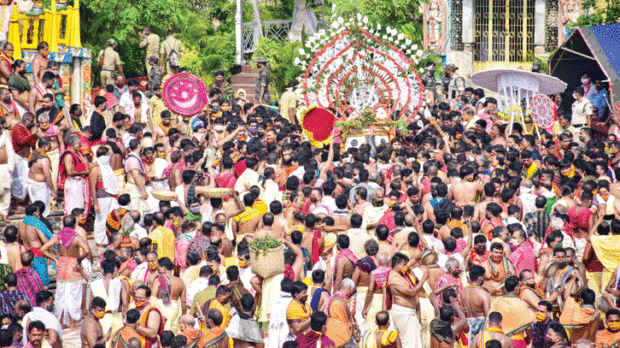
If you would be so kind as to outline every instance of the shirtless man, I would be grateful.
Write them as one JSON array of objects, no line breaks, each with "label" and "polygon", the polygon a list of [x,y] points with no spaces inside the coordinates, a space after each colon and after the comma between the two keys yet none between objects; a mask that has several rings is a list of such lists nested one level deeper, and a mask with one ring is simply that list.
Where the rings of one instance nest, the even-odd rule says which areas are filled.
[{"label": "shirtless man", "polygon": [[505,147],[506,145],[506,140],[503,133],[501,131],[499,125],[494,123],[491,127],[491,129],[489,133],[492,139],[490,144],[493,146],[498,145]]},{"label": "shirtless man", "polygon": [[254,233],[254,239],[263,237],[268,236],[272,237],[276,239],[283,238],[285,234],[277,231],[273,228],[274,219],[274,215],[270,213],[266,213],[262,219],[263,227]]},{"label": "shirtless man", "polygon": [[158,347],[158,335],[164,331],[159,329],[163,326],[162,323],[163,319],[162,314],[158,309],[152,306],[150,302],[151,294],[151,289],[145,285],[141,285],[136,290],[134,299],[134,303],[139,311],[141,317],[139,321],[140,324],[135,328],[136,332],[140,335],[141,339],[146,341],[149,345]]},{"label": "shirtless man", "polygon": [[479,221],[485,216],[486,212],[486,207],[489,203],[494,202],[498,203],[500,199],[499,198],[499,191],[496,190],[496,185],[492,183],[488,183],[483,186],[484,191],[484,195],[482,200],[478,203],[474,205],[475,207],[473,218],[474,221]]},{"label": "shirtless man", "polygon": [[8,81],[12,73],[11,65],[13,64],[13,58],[14,48],[12,44],[7,42],[5,43],[2,51],[2,55],[0,57],[0,85],[4,86],[8,86]]},{"label": "shirtless man", "polygon": [[[349,248],[348,250],[350,241],[348,236],[346,234],[342,234],[337,237],[336,251],[337,250],[335,265],[334,282],[334,288],[338,288],[341,281],[345,278],[351,278],[354,272],[355,268],[355,264],[349,255],[353,255],[352,251]],[[339,257],[338,255],[345,252],[344,256]]]},{"label": "shirtless man", "polygon": [[[371,335],[369,339],[375,340],[375,347],[386,348],[400,348],[404,346],[397,331],[389,331],[390,321],[390,317],[388,311],[382,311],[377,313],[375,317],[378,330]],[[387,340],[383,338],[388,335]],[[370,343],[366,342],[370,347]]]},{"label": "shirtless man", "polygon": [[159,265],[159,275],[154,279],[152,288],[153,292],[152,296],[162,300],[162,307],[163,315],[167,318],[165,330],[170,330],[176,334],[178,331],[179,319],[183,313],[187,313],[186,296],[186,286],[181,278],[174,276],[174,265],[170,259],[163,257],[158,261]]},{"label": "shirtless man", "polygon": [[[435,301],[436,314],[439,316],[432,320],[431,329],[431,347],[444,348],[453,348],[456,344],[461,345],[461,334],[462,332],[466,333],[468,327],[466,318],[456,296],[450,298],[450,305],[445,305],[440,308],[437,305],[436,297],[432,296],[430,301]],[[447,337],[443,337],[440,339],[436,336],[438,333],[433,332],[433,323],[442,323],[449,324],[452,334],[451,341],[447,342],[445,341]],[[442,335],[443,331],[439,330]]]},{"label": "shirtless man", "polygon": [[[80,319],[81,313],[81,303],[69,300],[69,298],[82,298],[82,275],[74,269],[78,264],[77,260],[87,258],[91,253],[88,241],[78,234],[74,228],[77,222],[73,216],[70,215],[63,218],[63,224],[64,228],[41,247],[41,253],[49,259],[55,259],[58,269],[57,284],[58,282],[56,301],[56,314],[62,322],[63,315],[69,316],[71,329],[77,329],[76,323]],[[56,256],[56,250],[54,247],[58,248],[58,256]],[[77,318],[73,316],[77,314]]]},{"label": "shirtless man", "polygon": [[[272,227],[277,233],[284,234],[291,230],[292,226],[291,222],[283,216],[282,212],[283,210],[283,206],[281,202],[277,200],[275,200],[269,204],[270,211],[274,217],[274,221]],[[233,194],[237,193],[233,190]]]},{"label": "shirtless man", "polygon": [[8,225],[4,231],[4,237],[5,243],[4,247],[6,251],[6,255],[8,259],[8,265],[12,268],[14,272],[22,268],[21,259],[21,253],[26,249],[17,241],[18,235],[18,230],[16,226]]},{"label": "shirtless man", "polygon": [[418,312],[419,314],[419,300],[416,294],[422,289],[424,284],[428,278],[428,274],[426,271],[420,280],[414,285],[410,279],[411,275],[406,265],[409,261],[408,257],[401,253],[396,253],[392,258],[392,268],[387,277],[387,291],[391,292],[392,300],[392,318],[395,326],[401,337],[403,344],[403,348],[414,348],[421,347],[422,343],[420,335],[421,329]]},{"label": "shirtless man", "polygon": [[81,348],[92,348],[97,344],[104,344],[110,337],[111,331],[104,335],[102,327],[99,321],[105,314],[106,302],[100,297],[93,298],[89,314],[83,321],[80,336],[82,344]]},{"label": "shirtless man", "polygon": [[473,337],[484,328],[485,323],[485,319],[488,315],[490,311],[490,301],[491,301],[489,292],[482,287],[484,277],[485,269],[480,266],[474,265],[470,267],[469,272],[470,284],[464,288],[461,294],[461,300],[463,305],[467,310],[467,322],[470,328],[468,337]]},{"label": "shirtless man", "polygon": [[337,209],[333,213],[329,215],[334,219],[334,226],[328,231],[339,233],[347,231],[352,227],[350,222],[352,213],[347,209],[348,201],[348,196],[343,194],[336,197],[335,201]]},{"label": "shirtless man", "polygon": [[483,287],[493,295],[496,296],[501,295],[503,292],[502,280],[507,277],[515,275],[515,268],[511,261],[506,258],[504,254],[504,247],[499,243],[492,243],[490,249],[490,256],[488,260],[481,265],[485,268],[485,271]]},{"label": "shirtless man", "polygon": [[245,208],[244,212],[234,217],[231,223],[233,234],[238,242],[243,236],[247,234],[251,234],[255,232],[259,224],[262,219],[261,214],[252,207],[255,201],[255,197],[252,193],[248,193],[243,196],[243,200]]},{"label": "shirtless man", "polygon": [[[46,136],[50,138],[51,142],[51,149],[46,152],[58,150],[60,154],[65,152],[65,145],[60,128],[54,124],[52,124],[49,116],[47,113],[43,113],[38,116],[39,127],[35,133],[40,139]],[[47,105],[51,105],[52,101],[48,97],[44,98],[44,103],[51,103]]]},{"label": "shirtless man", "polygon": [[372,238],[364,243],[364,248],[367,256],[359,260],[352,275],[352,279],[357,289],[357,298],[354,315],[359,326],[363,329],[365,322],[362,313],[364,307],[365,299],[369,290],[371,276],[371,272],[374,271],[379,263],[377,256],[379,251],[379,243]]},{"label": "shirtless man", "polygon": [[502,316],[499,312],[490,312],[488,320],[488,326],[487,330],[481,331],[471,340],[472,344],[471,348],[485,348],[488,341],[493,340],[498,340],[501,344],[501,348],[513,348],[514,346],[512,340],[504,334],[501,328]]},{"label": "shirtless man", "polygon": [[47,69],[47,65],[49,61],[48,57],[49,55],[49,46],[46,41],[41,41],[37,47],[37,54],[34,58],[32,62],[32,69],[33,77],[35,85],[41,83],[42,76]]},{"label": "shirtless man", "polygon": [[[42,74],[41,82],[36,84],[29,92],[29,97],[28,102],[30,112],[35,113],[44,106],[44,95],[51,94],[53,97],[53,86],[55,75],[51,71],[47,71]],[[45,106],[46,107],[52,107],[51,106]]]},{"label": "shirtless man", "polygon": [[145,279],[140,279],[146,285],[151,288],[153,284],[155,279],[159,274],[159,266],[157,257],[157,253],[153,251],[149,251],[146,257],[147,262],[148,270],[145,275]]},{"label": "shirtless man", "polygon": [[456,205],[461,207],[465,205],[469,205],[476,206],[476,198],[483,193],[483,187],[479,182],[475,181],[473,168],[466,165],[460,168],[460,172],[461,182],[451,185],[448,194],[448,198],[454,201]]},{"label": "shirtless man", "polygon": [[538,309],[539,302],[545,298],[544,293],[540,290],[538,286],[535,282],[535,274],[530,270],[522,270],[519,276],[521,283],[521,290],[519,295],[520,299],[526,302],[530,310],[532,317],[534,318]]},{"label": "shirtless man", "polygon": [[158,125],[154,125],[153,136],[153,141],[155,144],[158,143],[169,144],[169,140],[168,135],[169,132],[172,127],[171,122],[171,114],[169,110],[165,110],[161,112],[161,121]]},{"label": "shirtless man", "polygon": [[212,143],[213,147],[217,149],[222,147],[225,143],[230,141],[234,139],[241,132],[246,130],[244,126],[237,127],[233,132],[229,133],[225,130],[224,120],[221,118],[215,118],[213,126],[213,134]]},{"label": "shirtless man", "polygon": [[47,211],[43,212],[43,216],[47,216],[49,214],[50,198],[51,197],[52,201],[56,201],[57,195],[52,178],[52,170],[50,158],[45,153],[50,151],[51,147],[51,141],[49,137],[43,137],[38,140],[39,148],[33,155],[28,164],[30,168],[28,174],[28,193],[31,201],[34,202],[40,200],[45,203]]},{"label": "shirtless man", "polygon": [[[8,127],[10,130],[17,123],[21,120],[15,104],[12,100],[10,91],[4,87],[0,87],[0,106]],[[1,65],[1,59],[0,62]]]}]

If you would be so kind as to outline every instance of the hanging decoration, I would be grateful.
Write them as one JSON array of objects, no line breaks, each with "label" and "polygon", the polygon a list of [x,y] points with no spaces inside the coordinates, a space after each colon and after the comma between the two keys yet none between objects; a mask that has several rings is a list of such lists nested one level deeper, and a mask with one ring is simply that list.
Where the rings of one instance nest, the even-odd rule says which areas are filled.
[{"label": "hanging decoration", "polygon": [[306,105],[313,105],[334,110],[340,121],[336,125],[346,132],[348,128],[360,128],[356,121],[371,115],[373,126],[385,122],[394,123],[399,120],[410,120],[416,115],[423,103],[422,84],[416,70],[416,65],[424,53],[420,47],[395,29],[389,27],[384,28],[379,24],[371,26],[367,17],[358,14],[355,18],[346,19],[339,17],[326,29],[322,29],[308,38],[304,48],[300,48],[300,58],[295,59],[294,64],[305,70],[299,79],[303,88],[303,98]]}]

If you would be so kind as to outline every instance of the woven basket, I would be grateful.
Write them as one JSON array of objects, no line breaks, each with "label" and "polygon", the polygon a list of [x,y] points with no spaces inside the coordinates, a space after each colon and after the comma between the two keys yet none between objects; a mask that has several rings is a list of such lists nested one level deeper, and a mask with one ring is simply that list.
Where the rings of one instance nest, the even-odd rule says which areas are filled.
[{"label": "woven basket", "polygon": [[231,194],[232,193],[232,189],[228,188],[209,188],[205,190],[205,195],[211,198],[223,198]]},{"label": "woven basket", "polygon": [[167,190],[151,190],[151,194],[157,199],[161,201],[172,201],[176,198],[177,194],[175,192]]},{"label": "woven basket", "polygon": [[250,259],[252,272],[264,279],[272,277],[279,274],[284,273],[285,268],[284,259],[284,245],[282,245],[273,249],[255,251],[257,250],[250,249]]}]

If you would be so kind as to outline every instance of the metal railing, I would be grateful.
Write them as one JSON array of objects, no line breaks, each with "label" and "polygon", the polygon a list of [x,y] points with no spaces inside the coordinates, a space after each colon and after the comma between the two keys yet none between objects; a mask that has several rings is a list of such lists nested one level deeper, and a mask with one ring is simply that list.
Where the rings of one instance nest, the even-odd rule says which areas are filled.
[{"label": "metal railing", "polygon": [[73,6],[57,6],[66,4],[63,3],[57,4],[56,0],[51,0],[51,9],[46,9],[42,10],[41,14],[19,14],[17,5],[14,5],[14,10],[11,16],[9,28],[8,41],[14,45],[14,57],[21,57],[21,50],[35,50],[38,45],[42,40],[48,43],[50,52],[58,52],[58,45],[77,47],[81,47],[79,7],[79,0],[73,0]]},{"label": "metal railing", "polygon": [[[271,38],[277,41],[286,41],[293,21],[291,20],[279,20],[277,21],[264,21],[260,23],[263,37]],[[258,38],[261,37],[260,33],[257,33],[255,22],[243,23],[243,36],[242,53],[253,53],[258,42]],[[325,27],[326,23],[327,22],[319,20],[318,23],[318,29]]]}]

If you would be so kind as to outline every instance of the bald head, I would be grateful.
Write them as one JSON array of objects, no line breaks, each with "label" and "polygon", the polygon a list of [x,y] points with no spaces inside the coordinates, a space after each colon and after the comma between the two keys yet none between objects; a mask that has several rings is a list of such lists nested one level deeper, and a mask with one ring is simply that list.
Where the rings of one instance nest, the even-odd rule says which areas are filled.
[{"label": "bald head", "polygon": [[128,345],[129,343],[129,348],[141,348],[141,342],[139,338],[135,337],[134,337],[130,339],[129,338]]},{"label": "bald head", "polygon": [[138,289],[139,286],[140,288],[140,286],[145,284],[144,282],[140,280],[137,280],[132,283],[132,288],[134,291]]},{"label": "bald head", "polygon": [[522,179],[521,184],[520,186],[524,187],[531,188],[533,184],[531,180],[526,178],[524,179]]},{"label": "bald head", "polygon": [[194,317],[190,314],[186,314],[182,316],[181,317],[180,319],[182,323],[189,326],[193,326],[195,325],[195,321]]}]

